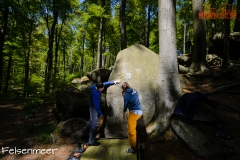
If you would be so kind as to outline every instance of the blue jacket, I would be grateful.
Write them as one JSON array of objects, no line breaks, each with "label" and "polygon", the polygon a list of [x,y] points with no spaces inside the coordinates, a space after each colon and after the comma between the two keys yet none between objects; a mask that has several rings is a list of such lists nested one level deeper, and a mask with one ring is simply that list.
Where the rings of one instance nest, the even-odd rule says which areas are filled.
[{"label": "blue jacket", "polygon": [[125,113],[128,107],[129,111],[136,110],[142,110],[141,107],[140,102],[138,96],[138,92],[135,90],[131,88],[126,90],[125,89],[124,100],[124,108],[123,110]]},{"label": "blue jacket", "polygon": [[[102,112],[100,108],[101,97],[102,95],[100,91],[98,91],[96,85],[92,85],[91,87],[90,98],[89,102],[89,106],[93,106],[96,110],[97,111],[99,116],[103,115],[102,114]],[[114,82],[112,81],[108,81],[110,82],[104,82],[103,85],[105,86],[109,86],[114,84]]]}]

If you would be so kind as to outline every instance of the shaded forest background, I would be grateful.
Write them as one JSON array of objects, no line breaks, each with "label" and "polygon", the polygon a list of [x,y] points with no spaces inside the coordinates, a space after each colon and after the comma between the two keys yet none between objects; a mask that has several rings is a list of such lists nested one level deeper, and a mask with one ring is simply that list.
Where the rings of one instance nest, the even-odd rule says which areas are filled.
[{"label": "shaded forest background", "polygon": [[[142,44],[156,53],[159,53],[158,20],[158,2],[153,0],[132,0],[128,1],[124,0],[119,1],[113,0],[41,0],[0,0],[0,10],[1,8],[0,21],[1,28],[0,37],[0,97],[12,99],[21,98],[29,99],[44,98],[53,94],[58,88],[70,84],[72,79],[86,75],[87,72],[97,68],[108,68],[112,66],[119,51],[133,44]],[[193,45],[194,34],[193,28],[192,1],[188,0],[177,0],[176,3],[177,48],[184,53],[188,52],[185,47],[186,41],[191,41]],[[227,22],[230,26],[229,31],[231,32],[240,30],[238,19],[226,21],[222,19],[205,20],[206,43],[208,47],[211,45],[210,38],[217,32],[226,32]],[[213,4],[217,8],[224,4],[231,3],[237,7],[239,0],[226,0],[220,1],[206,0],[205,3]]]}]

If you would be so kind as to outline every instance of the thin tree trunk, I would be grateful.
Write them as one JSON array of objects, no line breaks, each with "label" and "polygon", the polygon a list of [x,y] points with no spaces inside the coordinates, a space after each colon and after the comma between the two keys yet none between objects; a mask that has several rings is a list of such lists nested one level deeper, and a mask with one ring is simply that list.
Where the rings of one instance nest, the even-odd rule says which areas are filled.
[{"label": "thin tree trunk", "polygon": [[53,85],[53,89],[55,89],[56,85],[57,81],[56,83],[56,77],[57,73],[58,69],[57,71],[58,57],[58,53],[60,40],[62,31],[63,23],[64,25],[64,21],[63,19],[61,26],[60,31],[58,34],[58,30],[56,27],[56,32],[55,37],[56,35],[55,42],[56,40],[55,45],[55,55],[54,59],[55,57],[54,64],[54,71],[53,78],[54,80]]},{"label": "thin tree trunk", "polygon": [[2,15],[2,19],[3,19],[2,23],[3,23],[0,29],[1,29],[0,32],[0,96],[1,94],[2,88],[3,72],[3,50],[5,39],[6,34],[7,30],[8,17],[9,13],[9,6],[5,6],[7,7],[1,9]]},{"label": "thin tree trunk", "polygon": [[[103,31],[104,37],[103,35],[104,38],[104,40],[103,53],[107,52],[106,51],[106,36],[105,32],[106,34],[105,30],[105,26],[104,29],[104,33]],[[102,53],[102,68],[105,68],[105,60],[106,62],[105,58],[106,58]],[[105,25],[105,24],[104,23],[104,25]]]},{"label": "thin tree trunk", "polygon": [[31,51],[29,47],[28,50],[26,57],[25,55],[25,72],[24,87],[23,98],[26,98],[26,95],[28,95],[29,83],[29,63],[30,51]]},{"label": "thin tree trunk", "polygon": [[[225,27],[224,42],[224,47],[223,56],[222,69],[226,69],[228,66],[230,62],[229,57],[229,52],[230,44],[229,40],[230,32],[230,19],[225,19]],[[233,2],[233,0],[228,0],[228,4],[232,4]]]},{"label": "thin tree trunk", "polygon": [[[25,57],[25,74],[24,85],[23,98],[27,97],[25,96],[27,95],[28,97],[29,82],[29,77],[30,73],[29,73],[30,71],[29,60],[31,49],[30,47],[32,43],[32,37],[33,25],[32,23],[29,31],[28,40],[28,51],[26,56]],[[23,38],[25,37],[23,33]]]},{"label": "thin tree trunk", "polygon": [[186,23],[184,23],[184,30],[183,34],[184,32],[183,41],[183,54],[187,53],[186,52]]},{"label": "thin tree trunk", "polygon": [[12,61],[12,52],[9,57],[8,65],[6,78],[5,83],[4,95],[6,96],[8,92],[8,86],[9,82],[8,84],[10,77],[10,72]]},{"label": "thin tree trunk", "polygon": [[54,19],[52,24],[51,29],[49,32],[49,45],[47,54],[48,58],[47,65],[47,71],[45,81],[45,93],[49,93],[50,89],[50,82],[52,74],[53,58],[53,49],[54,35],[55,27],[57,23],[58,14],[58,10],[55,0],[53,0],[53,17]]},{"label": "thin tree trunk", "polygon": [[151,12],[151,6],[149,3],[148,10],[148,18],[147,22],[148,20],[147,27],[147,36],[146,47],[149,48],[149,44],[150,34],[150,28],[151,30],[150,26]]},{"label": "thin tree trunk", "polygon": [[65,83],[66,71],[66,44],[64,41],[63,55],[63,61],[64,71],[63,78],[64,76],[64,81]]},{"label": "thin tree trunk", "polygon": [[237,0],[237,16],[235,22],[234,28],[234,32],[240,32],[240,0]]},{"label": "thin tree trunk", "polygon": [[84,65],[84,48],[85,42],[85,38],[83,38],[82,47],[81,61],[81,70],[80,74],[81,72],[81,77],[83,77],[84,73],[83,69]]},{"label": "thin tree trunk", "polygon": [[92,57],[93,57],[91,70],[95,69],[94,60],[95,62],[95,56],[94,49],[95,45],[93,43],[92,50]]},{"label": "thin tree trunk", "polygon": [[102,66],[101,67],[102,63],[102,50],[101,52],[102,46],[102,41],[103,27],[103,17],[101,17],[100,22],[100,27],[98,41],[98,49],[97,58],[98,56],[97,61],[97,68],[101,68]]},{"label": "thin tree trunk", "polygon": [[121,38],[121,50],[125,49],[127,46],[126,31],[125,16],[125,10],[126,4],[126,0],[121,0],[120,3],[120,22]]},{"label": "thin tree trunk", "polygon": [[[215,19],[211,19],[211,38],[213,38],[213,37],[216,33],[216,20]],[[216,10],[215,3],[216,5],[215,1],[217,0],[212,0],[212,7],[211,5],[212,12],[215,12]]]}]

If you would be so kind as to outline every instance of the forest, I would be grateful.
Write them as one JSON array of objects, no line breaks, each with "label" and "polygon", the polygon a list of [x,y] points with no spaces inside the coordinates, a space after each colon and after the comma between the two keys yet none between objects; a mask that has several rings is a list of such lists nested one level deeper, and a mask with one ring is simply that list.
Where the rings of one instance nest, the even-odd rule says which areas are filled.
[{"label": "forest", "polygon": [[[22,0],[18,1],[12,0],[7,1],[3,0],[1,3],[1,9],[0,22],[1,26],[0,41],[0,93],[1,97],[10,98],[31,98],[51,94],[60,86],[66,85],[70,83],[73,78],[85,76],[87,72],[97,68],[108,68],[114,65],[114,61],[118,52],[123,49],[134,44],[141,44],[145,46],[156,53],[159,53],[158,20],[158,7],[157,1],[145,0],[139,1],[133,0],[129,1],[101,0],[96,1],[90,0],[81,1],[73,0]],[[184,53],[188,53],[184,43],[190,40],[194,46],[192,1],[188,0],[176,0],[176,25],[177,49]],[[226,31],[230,33],[234,31],[239,31],[239,16],[238,19],[228,19],[229,26],[225,24],[225,19],[205,19],[204,23],[206,38],[206,45],[211,46],[210,38],[216,33]],[[218,8],[224,4],[232,4],[237,8],[237,1],[221,1],[207,0],[204,4],[214,4],[215,8]]]},{"label": "forest", "polygon": [[[59,122],[56,115],[68,115],[64,117],[60,117],[60,121],[71,120],[69,125],[79,122],[78,130],[69,130],[77,134],[83,128],[84,120],[76,120],[73,114],[89,115],[83,109],[88,110],[87,106],[88,90],[70,93],[62,88],[73,87],[72,81],[85,76],[97,69],[105,69],[111,72],[111,78],[125,80],[133,73],[136,78],[128,79],[130,83],[139,90],[140,96],[145,97],[141,101],[145,118],[148,139],[143,144],[142,159],[183,159],[187,158],[201,160],[205,158],[222,158],[227,159],[232,156],[238,159],[239,147],[233,143],[239,144],[239,132],[237,127],[239,123],[239,82],[240,74],[239,70],[240,62],[239,46],[240,40],[240,0],[140,0],[46,0],[0,0],[0,107],[1,123],[0,144],[12,146],[45,147],[50,144],[54,147],[63,147],[65,152],[57,151],[58,156],[69,156],[78,140],[69,141],[69,136],[65,139],[61,136],[63,128],[59,127]],[[218,102],[217,114],[223,117],[230,130],[229,131],[236,139],[218,140],[223,137],[212,136],[215,132],[215,128],[211,128],[207,125],[198,121],[190,121],[172,116],[175,105],[182,95],[191,92],[198,92],[206,94],[212,103]],[[124,119],[115,121],[120,115],[109,116],[105,114],[105,126],[101,127],[106,131],[110,130],[109,135],[105,134],[105,138],[120,137],[126,133],[124,129]],[[107,103],[121,105],[122,96],[119,90],[119,86],[112,86],[105,95]],[[113,113],[119,113],[122,108],[109,106]],[[203,119],[210,115],[216,111],[212,110],[206,114],[199,115]],[[65,106],[69,107],[71,115],[64,111]],[[53,109],[63,109],[64,110],[55,114]],[[127,68],[124,62],[129,63],[134,67]],[[0,157],[8,158],[12,156],[2,154]],[[122,55],[123,51],[129,54],[127,58]],[[135,54],[140,51],[144,51],[145,55]],[[117,58],[121,58],[122,61],[117,63]],[[210,144],[207,148],[203,142]],[[207,105],[200,104],[203,109]],[[228,144],[229,148],[222,150]],[[75,106],[78,110],[71,110]],[[12,123],[17,127],[10,127]],[[24,159],[25,154],[19,157]],[[201,136],[198,140],[195,136]],[[48,155],[47,159],[53,158]],[[155,52],[159,61],[155,57]],[[133,50],[134,46],[137,51]],[[119,103],[115,103],[117,99]],[[34,155],[26,155],[30,157]]]}]

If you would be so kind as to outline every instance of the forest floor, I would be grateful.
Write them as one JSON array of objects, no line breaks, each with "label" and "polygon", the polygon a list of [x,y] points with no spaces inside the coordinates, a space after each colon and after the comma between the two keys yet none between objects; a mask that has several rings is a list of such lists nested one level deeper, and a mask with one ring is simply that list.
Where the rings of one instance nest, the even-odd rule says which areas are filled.
[{"label": "forest floor", "polygon": [[[0,100],[0,160],[12,160],[16,159],[21,160],[45,160],[66,160],[74,149],[76,148],[76,142],[68,138],[62,138],[57,136],[57,132],[52,134],[56,137],[54,141],[49,141],[48,135],[44,135],[44,130],[50,130],[56,124],[55,119],[52,113],[52,108],[55,106],[51,103],[42,105],[36,108],[36,114],[32,117],[26,117],[26,111],[23,109],[26,102],[19,100]],[[209,93],[222,86],[233,85],[232,87],[223,88],[212,93],[207,96],[209,99],[217,101],[219,105],[219,109],[221,110],[221,116],[227,124],[229,133],[233,136],[232,140],[237,144],[240,144],[240,98],[240,85],[234,85],[236,83],[240,83],[240,68],[235,68],[230,72],[223,72],[215,68],[215,73],[219,73],[220,77],[214,78],[210,77],[206,78],[190,78],[188,83],[183,90],[185,92],[192,92]],[[204,159],[195,154],[190,148],[169,129],[164,136],[160,137],[158,141],[148,142],[144,149],[143,156],[145,160],[185,160],[189,159],[204,160]],[[49,149],[53,152],[49,154],[15,154],[14,151],[10,153],[2,152],[7,149],[7,147],[14,149],[16,146],[16,149]],[[236,160],[240,160],[240,155],[229,154],[222,159]],[[43,133],[40,136],[39,133]]]}]

